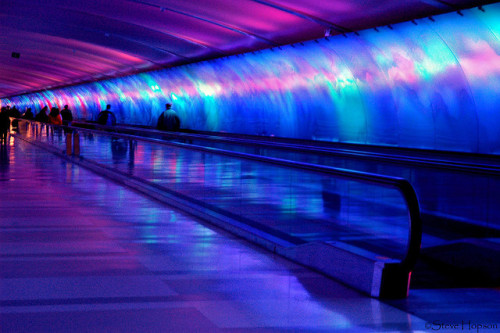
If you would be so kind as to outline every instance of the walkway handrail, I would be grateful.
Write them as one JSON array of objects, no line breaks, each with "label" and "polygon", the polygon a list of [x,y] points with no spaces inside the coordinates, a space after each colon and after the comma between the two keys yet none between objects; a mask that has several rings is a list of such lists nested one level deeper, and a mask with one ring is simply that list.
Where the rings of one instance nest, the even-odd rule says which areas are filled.
[{"label": "walkway handrail", "polygon": [[[68,127],[74,130],[77,129],[81,132],[87,132],[100,134],[124,139],[147,142],[208,153],[255,161],[284,167],[294,169],[298,169],[321,174],[333,175],[339,177],[350,180],[355,180],[367,183],[393,188],[399,191],[403,197],[407,206],[409,219],[409,227],[407,247],[405,257],[401,262],[402,268],[406,269],[410,271],[416,262],[420,251],[422,234],[422,224],[418,199],[415,191],[410,183],[406,180],[402,178],[346,169],[282,159],[225,150],[221,149],[167,141],[158,139],[138,136],[127,134],[82,128]],[[65,126],[59,126],[43,123],[43,125],[62,128],[69,128]]]},{"label": "walkway handrail", "polygon": [[[116,126],[111,127],[93,123],[77,122],[77,124],[90,125],[98,130],[102,130],[111,129],[115,132],[124,131],[131,131],[148,135],[154,134],[159,136],[191,140],[189,139],[223,143],[234,144],[244,146],[258,146],[264,148],[268,148],[296,152],[305,152],[333,156],[333,155],[351,158],[364,159],[382,161],[390,163],[401,163],[415,165],[421,165],[433,167],[450,169],[467,172],[498,175],[500,172],[500,168],[488,165],[460,162],[445,160],[438,160],[422,157],[399,157],[388,154],[375,152],[364,152],[348,149],[318,147],[293,143],[275,142],[268,137],[262,137],[266,141],[261,141],[253,139],[246,139],[230,136],[207,135],[190,133],[158,131],[154,129],[128,127]],[[84,127],[74,126],[77,128],[86,128]]]}]

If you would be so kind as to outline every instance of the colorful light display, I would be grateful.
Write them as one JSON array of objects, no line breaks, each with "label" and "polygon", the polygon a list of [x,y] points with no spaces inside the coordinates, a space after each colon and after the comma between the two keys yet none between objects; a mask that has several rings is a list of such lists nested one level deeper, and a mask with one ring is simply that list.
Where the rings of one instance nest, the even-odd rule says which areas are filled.
[{"label": "colorful light display", "polygon": [[195,130],[218,131],[332,141],[496,154],[500,152],[500,3],[479,8],[437,16],[432,20],[424,19],[332,38],[319,40],[120,78],[20,96],[2,100],[2,104],[16,105],[20,109],[31,107],[38,111],[45,105],[69,105],[77,119],[93,120],[106,104],[111,104],[119,123],[154,125],[166,102],[172,102],[182,121],[182,127]]}]

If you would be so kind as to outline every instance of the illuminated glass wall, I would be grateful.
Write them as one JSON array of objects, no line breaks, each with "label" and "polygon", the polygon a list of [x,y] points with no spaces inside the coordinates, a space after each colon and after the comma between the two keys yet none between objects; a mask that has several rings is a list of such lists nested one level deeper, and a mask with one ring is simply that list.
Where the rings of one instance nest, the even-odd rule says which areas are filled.
[{"label": "illuminated glass wall", "polygon": [[44,105],[70,106],[78,119],[95,120],[97,113],[109,102],[120,123],[154,125],[167,100],[172,102],[182,121],[182,127],[195,130],[220,131],[344,142],[500,154],[500,3],[481,9],[476,8],[435,17],[370,30],[304,43],[153,72],[12,98],[1,102],[23,108],[31,106],[37,111]]}]

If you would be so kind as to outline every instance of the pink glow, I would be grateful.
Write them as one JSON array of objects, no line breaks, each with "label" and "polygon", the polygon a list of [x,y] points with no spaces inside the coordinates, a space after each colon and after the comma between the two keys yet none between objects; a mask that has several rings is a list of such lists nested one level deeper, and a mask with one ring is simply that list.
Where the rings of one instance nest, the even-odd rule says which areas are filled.
[{"label": "pink glow", "polygon": [[466,52],[464,57],[462,57],[460,63],[465,72],[473,77],[481,79],[486,79],[500,75],[500,57],[486,41],[482,40],[475,41],[471,39],[466,39],[465,45],[469,52]]},{"label": "pink glow", "polygon": [[392,51],[392,55],[395,65],[388,70],[388,74],[391,79],[396,82],[403,82],[407,83],[414,84],[418,82],[419,78],[415,70],[415,66],[414,61],[400,50],[396,49]]}]

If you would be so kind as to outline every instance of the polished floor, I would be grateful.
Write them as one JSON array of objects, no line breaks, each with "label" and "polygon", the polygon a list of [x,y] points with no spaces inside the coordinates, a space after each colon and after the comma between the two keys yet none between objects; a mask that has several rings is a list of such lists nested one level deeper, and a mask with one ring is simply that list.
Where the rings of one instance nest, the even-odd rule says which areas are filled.
[{"label": "polished floor", "polygon": [[229,234],[141,196],[12,136],[8,145],[0,150],[0,332],[247,332],[278,331],[301,332],[313,331],[334,332],[424,332],[428,331],[457,332],[456,328],[445,328],[445,325],[462,325],[462,331],[474,331],[481,324],[481,332],[500,332],[500,288],[413,289],[408,300],[383,302],[365,296],[321,275],[276,256]]}]

